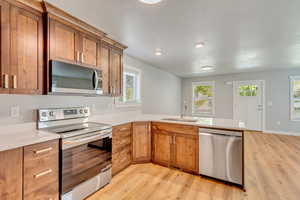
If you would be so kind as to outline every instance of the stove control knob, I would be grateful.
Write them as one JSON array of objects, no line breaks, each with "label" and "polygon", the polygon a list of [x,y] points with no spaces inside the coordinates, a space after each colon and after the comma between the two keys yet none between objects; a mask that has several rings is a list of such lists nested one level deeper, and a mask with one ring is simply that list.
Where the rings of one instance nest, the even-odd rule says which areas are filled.
[{"label": "stove control knob", "polygon": [[49,114],[50,117],[53,117],[54,116],[54,112],[52,111],[50,111]]},{"label": "stove control knob", "polygon": [[47,112],[42,112],[41,115],[43,117],[47,117]]},{"label": "stove control knob", "polygon": [[79,111],[80,114],[83,114],[83,110],[81,108]]},{"label": "stove control knob", "polygon": [[84,112],[86,114],[88,114],[88,109],[85,109]]}]

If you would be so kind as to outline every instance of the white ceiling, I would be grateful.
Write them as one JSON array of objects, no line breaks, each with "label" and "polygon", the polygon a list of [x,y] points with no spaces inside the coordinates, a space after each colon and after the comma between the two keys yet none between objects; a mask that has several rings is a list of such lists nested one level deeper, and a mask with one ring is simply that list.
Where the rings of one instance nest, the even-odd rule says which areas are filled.
[{"label": "white ceiling", "polygon": [[[153,65],[183,77],[255,71],[283,68],[300,68],[300,0],[209,0],[164,0],[160,3],[155,5],[149,5],[141,3],[137,0],[48,0],[48,1],[91,24],[103,30],[117,40],[130,47],[126,50],[128,54]],[[216,71],[208,73],[201,72],[201,67],[207,65],[214,66]],[[156,48],[161,48],[165,54],[159,57],[154,54]],[[195,49],[194,45],[198,42],[205,42],[205,48]]]}]

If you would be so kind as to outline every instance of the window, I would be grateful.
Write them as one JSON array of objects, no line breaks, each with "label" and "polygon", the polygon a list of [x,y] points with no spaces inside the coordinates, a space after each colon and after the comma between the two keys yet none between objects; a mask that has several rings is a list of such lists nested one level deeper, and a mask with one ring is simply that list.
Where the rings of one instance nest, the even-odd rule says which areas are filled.
[{"label": "window", "polygon": [[130,67],[125,67],[123,75],[123,95],[120,99],[121,103],[135,105],[140,103],[140,77],[141,75],[140,70]]},{"label": "window", "polygon": [[239,86],[239,92],[240,96],[257,96],[258,86],[256,85],[241,85],[243,86]]},{"label": "window", "polygon": [[214,115],[214,90],[214,82],[195,82],[197,83],[193,83],[193,101],[192,110],[193,114],[197,115],[198,114],[210,115]]},{"label": "window", "polygon": [[291,107],[291,120],[300,120],[300,76],[293,76],[291,77],[290,78],[291,92],[290,97],[291,95],[291,103],[290,101]]}]

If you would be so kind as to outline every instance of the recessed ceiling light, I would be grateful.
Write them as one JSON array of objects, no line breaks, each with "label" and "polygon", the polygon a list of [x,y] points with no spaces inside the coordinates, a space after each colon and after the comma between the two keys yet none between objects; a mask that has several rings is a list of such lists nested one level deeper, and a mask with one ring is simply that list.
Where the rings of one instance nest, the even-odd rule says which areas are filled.
[{"label": "recessed ceiling light", "polygon": [[206,45],[202,42],[198,43],[196,43],[195,48],[201,48],[205,46]]},{"label": "recessed ceiling light", "polygon": [[147,4],[156,4],[162,1],[163,0],[138,0],[141,2]]},{"label": "recessed ceiling light", "polygon": [[204,71],[210,71],[214,69],[214,67],[210,66],[205,66],[201,67],[201,70]]}]

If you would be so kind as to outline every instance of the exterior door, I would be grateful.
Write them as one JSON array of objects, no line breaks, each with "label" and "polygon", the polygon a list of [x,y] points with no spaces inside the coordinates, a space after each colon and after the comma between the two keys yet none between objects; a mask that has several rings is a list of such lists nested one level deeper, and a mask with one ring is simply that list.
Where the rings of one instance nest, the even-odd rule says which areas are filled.
[{"label": "exterior door", "polygon": [[41,13],[35,14],[34,13],[11,5],[11,28],[11,45],[10,54],[11,52],[10,69],[11,93],[41,94],[42,94],[43,84],[43,26],[42,17]]},{"label": "exterior door", "polygon": [[79,40],[79,36],[75,30],[70,27],[50,18],[50,59],[53,60],[62,60],[71,62],[75,63],[80,61],[80,51],[78,50],[79,46],[78,42]]},{"label": "exterior door", "polygon": [[0,55],[1,53],[0,60],[0,93],[9,93],[9,68],[8,70],[9,62],[9,49],[10,45],[9,41],[9,4],[5,1],[0,0],[0,27],[1,32],[0,41]]},{"label": "exterior door", "polygon": [[234,82],[234,98],[233,111],[235,120],[239,120],[244,123],[245,127],[252,130],[256,130],[260,131],[263,130],[263,111],[264,107],[263,96],[264,87],[263,89],[264,81],[255,80],[253,81],[242,81]]},{"label": "exterior door", "polygon": [[173,165],[184,170],[194,172],[198,172],[198,160],[199,158],[198,153],[199,143],[198,136],[190,135],[176,135],[174,140],[174,147],[175,145],[174,152],[174,161]]},{"label": "exterior door", "polygon": [[173,135],[171,134],[158,131],[154,131],[153,134],[153,156],[152,158],[154,162],[169,167],[171,162],[171,157],[172,143]]},{"label": "exterior door", "polygon": [[137,163],[140,162],[149,162],[151,159],[151,138],[150,123],[148,122],[135,122],[134,124],[133,122],[132,133],[132,158],[133,162]]}]

